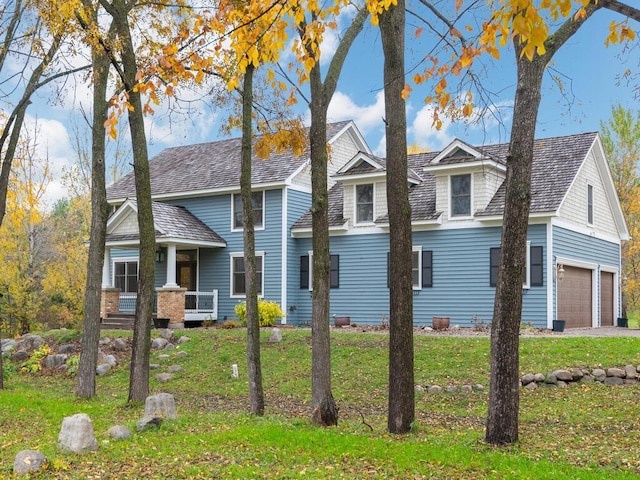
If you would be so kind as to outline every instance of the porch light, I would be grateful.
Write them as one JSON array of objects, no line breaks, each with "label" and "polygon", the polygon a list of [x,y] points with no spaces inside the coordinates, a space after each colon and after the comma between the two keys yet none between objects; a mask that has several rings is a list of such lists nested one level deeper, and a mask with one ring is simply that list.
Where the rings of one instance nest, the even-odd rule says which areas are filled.
[{"label": "porch light", "polygon": [[565,272],[564,265],[562,264],[558,264],[557,267],[557,274],[556,276],[558,281],[562,281],[564,277]]}]

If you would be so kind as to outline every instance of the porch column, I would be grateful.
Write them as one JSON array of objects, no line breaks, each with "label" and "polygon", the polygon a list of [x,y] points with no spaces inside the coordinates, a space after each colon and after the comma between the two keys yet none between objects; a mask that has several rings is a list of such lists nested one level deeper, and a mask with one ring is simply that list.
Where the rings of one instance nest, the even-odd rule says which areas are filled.
[{"label": "porch column", "polygon": [[185,296],[186,288],[174,287],[166,287],[157,288],[157,318],[169,318],[169,328],[184,328],[185,312]]},{"label": "porch column", "polygon": [[180,286],[176,282],[176,244],[167,244],[167,257],[166,278],[166,282],[163,288],[175,288]]},{"label": "porch column", "polygon": [[111,282],[110,267],[110,248],[106,247],[104,255],[102,275],[102,288],[104,289],[108,288],[112,288]]}]

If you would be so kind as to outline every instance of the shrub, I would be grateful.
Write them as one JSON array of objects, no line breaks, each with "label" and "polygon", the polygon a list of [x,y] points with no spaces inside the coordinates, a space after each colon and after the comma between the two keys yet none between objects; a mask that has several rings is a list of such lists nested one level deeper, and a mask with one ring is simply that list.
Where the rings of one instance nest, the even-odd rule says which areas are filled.
[{"label": "shrub", "polygon": [[[277,320],[283,318],[285,314],[278,303],[274,301],[270,301],[263,299],[258,299],[258,314],[260,327],[270,327],[275,326]],[[234,307],[234,311],[240,321],[244,325],[246,325],[246,302],[240,302]]]},{"label": "shrub", "polygon": [[47,344],[43,344],[42,346],[37,349],[33,351],[28,360],[22,364],[21,368],[21,372],[26,373],[35,373],[39,372],[42,368],[41,360],[52,353],[51,348]]},{"label": "shrub", "polygon": [[222,323],[221,326],[224,329],[233,329],[242,326],[240,322],[236,320],[230,319],[232,320],[227,320]]}]

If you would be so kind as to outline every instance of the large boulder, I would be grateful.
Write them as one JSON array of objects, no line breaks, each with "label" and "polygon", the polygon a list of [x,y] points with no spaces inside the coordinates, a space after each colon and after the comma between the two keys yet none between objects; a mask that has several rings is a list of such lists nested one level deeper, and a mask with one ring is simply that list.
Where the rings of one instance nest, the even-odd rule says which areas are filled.
[{"label": "large boulder", "polygon": [[158,428],[161,424],[163,419],[161,417],[146,415],[144,417],[137,421],[136,426],[137,431],[140,433],[153,428]]},{"label": "large boulder", "polygon": [[77,414],[70,417],[64,417],[62,427],[58,439],[58,446],[61,451],[70,451],[76,453],[86,453],[90,451],[94,451],[98,449],[97,441],[94,432],[92,422],[88,415],[84,414]]},{"label": "large boulder", "polygon": [[177,418],[176,406],[174,396],[168,393],[159,393],[159,394],[147,397],[145,403],[145,416],[159,417],[173,419]]},{"label": "large boulder", "polygon": [[119,351],[123,351],[127,349],[128,347],[127,343],[124,339],[120,338],[116,338],[114,341],[113,346],[114,350]]},{"label": "large boulder", "polygon": [[282,341],[282,334],[279,328],[275,327],[272,331],[269,338],[269,343],[278,343]]},{"label": "large boulder", "polygon": [[0,343],[0,350],[4,356],[8,356],[11,351],[16,348],[17,344],[16,340],[10,339],[2,339]]},{"label": "large boulder", "polygon": [[169,343],[166,339],[162,338],[154,338],[151,344],[151,349],[158,350],[165,348],[165,346]]},{"label": "large boulder", "polygon": [[110,437],[116,440],[121,440],[131,438],[132,434],[131,430],[125,426],[117,425],[110,428],[107,433]]},{"label": "large boulder", "polygon": [[14,473],[19,476],[28,474],[29,473],[38,472],[47,462],[47,458],[41,452],[32,450],[22,450],[16,455],[13,468]]},{"label": "large boulder", "polygon": [[46,358],[45,356],[44,365],[46,368],[55,369],[65,364],[68,355],[60,353],[61,354],[48,355]]},{"label": "large boulder", "polygon": [[44,340],[41,336],[33,334],[25,334],[17,340],[17,348],[29,352],[40,347],[44,344]]}]

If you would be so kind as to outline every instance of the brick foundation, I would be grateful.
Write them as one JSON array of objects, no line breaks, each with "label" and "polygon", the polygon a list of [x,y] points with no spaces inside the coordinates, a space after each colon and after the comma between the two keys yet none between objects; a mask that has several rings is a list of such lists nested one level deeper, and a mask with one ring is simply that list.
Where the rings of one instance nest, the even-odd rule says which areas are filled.
[{"label": "brick foundation", "polygon": [[169,288],[163,287],[157,289],[157,318],[169,318],[169,328],[184,328],[185,310],[185,296],[186,288]]},{"label": "brick foundation", "polygon": [[104,318],[110,313],[115,313],[119,311],[120,307],[120,289],[116,288],[103,288],[101,296],[100,313],[101,317]]}]

